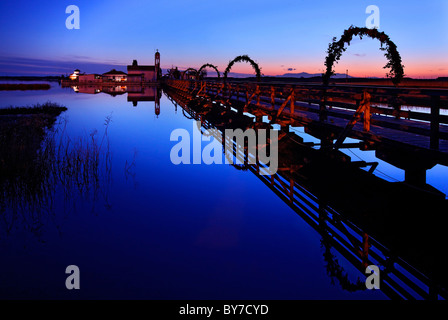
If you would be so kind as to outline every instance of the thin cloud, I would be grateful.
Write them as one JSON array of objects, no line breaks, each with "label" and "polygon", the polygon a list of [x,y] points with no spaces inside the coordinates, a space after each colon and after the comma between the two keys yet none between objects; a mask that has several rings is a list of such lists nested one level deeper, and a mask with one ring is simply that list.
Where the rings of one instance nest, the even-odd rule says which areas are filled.
[{"label": "thin cloud", "polygon": [[4,76],[5,75],[27,75],[25,74],[34,75],[54,75],[69,74],[75,69],[79,69],[83,72],[90,73],[103,73],[113,69],[124,71],[126,67],[118,63],[111,63],[107,60],[103,62],[83,61],[75,59],[68,59],[63,61],[57,60],[38,59],[4,56],[0,56],[0,75]]}]

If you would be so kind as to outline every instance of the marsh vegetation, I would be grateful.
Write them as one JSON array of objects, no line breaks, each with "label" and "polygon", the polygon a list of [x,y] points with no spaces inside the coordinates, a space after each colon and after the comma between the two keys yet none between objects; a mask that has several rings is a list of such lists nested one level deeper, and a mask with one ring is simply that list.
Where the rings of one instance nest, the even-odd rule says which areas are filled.
[{"label": "marsh vegetation", "polygon": [[42,220],[55,213],[55,201],[66,200],[75,201],[74,194],[97,198],[103,190],[101,186],[110,182],[111,156],[107,131],[112,118],[107,117],[104,124],[105,128],[103,134],[99,135],[97,130],[92,131],[89,135],[75,138],[70,137],[67,132],[67,119],[63,118],[57,121],[58,117],[67,108],[51,102],[46,104],[23,108],[14,108],[4,109],[0,116],[0,220],[8,233],[18,218],[27,229],[37,232],[43,224]]}]

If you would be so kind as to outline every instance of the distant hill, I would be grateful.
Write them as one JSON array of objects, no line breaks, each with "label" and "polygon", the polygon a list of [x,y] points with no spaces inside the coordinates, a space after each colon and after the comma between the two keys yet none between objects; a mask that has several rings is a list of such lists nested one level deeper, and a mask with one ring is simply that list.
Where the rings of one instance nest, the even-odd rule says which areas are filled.
[{"label": "distant hill", "polygon": [[[319,77],[319,78],[323,75],[320,73],[311,74],[306,72],[303,72],[299,73],[286,73],[282,75],[270,76],[266,76],[264,77],[291,78],[310,78]],[[233,78],[242,78],[255,77],[255,74],[229,72],[228,77]],[[345,74],[337,73],[336,75],[332,76],[332,79],[345,79],[346,75]],[[348,75],[348,78],[355,78],[349,75]]]},{"label": "distant hill", "polygon": [[[323,75],[320,73],[311,74],[306,72],[302,72],[300,73],[286,73],[282,75],[278,75],[275,77],[279,77],[298,78],[305,78],[320,77]],[[346,74],[336,73],[336,74],[331,77],[333,78],[346,78]],[[348,75],[347,77],[349,78],[353,78],[352,76]]]}]

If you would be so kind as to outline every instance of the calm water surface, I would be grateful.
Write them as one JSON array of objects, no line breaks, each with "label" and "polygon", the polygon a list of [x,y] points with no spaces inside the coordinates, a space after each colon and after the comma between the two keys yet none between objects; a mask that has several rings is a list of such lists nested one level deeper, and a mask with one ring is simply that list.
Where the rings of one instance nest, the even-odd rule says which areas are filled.
[{"label": "calm water surface", "polygon": [[[227,165],[173,165],[170,160],[170,151],[175,143],[170,141],[170,133],[179,127],[193,132],[193,120],[188,119],[163,95],[160,102],[160,115],[155,115],[155,102],[139,102],[136,108],[127,99],[127,95],[81,94],[53,83],[50,91],[0,92],[0,107],[30,105],[50,100],[67,106],[68,110],[58,118],[66,123],[66,132],[71,138],[88,137],[95,129],[99,138],[104,134],[106,116],[112,120],[108,127],[112,165],[109,180],[102,180],[99,192],[80,193],[76,188],[68,191],[61,185],[56,186],[50,205],[43,208],[32,208],[16,216],[6,208],[0,223],[0,298],[127,299],[388,299],[379,289],[351,292],[343,290],[339,282],[327,274],[320,235],[303,220],[254,175]],[[81,290],[66,290],[65,285],[67,265],[78,265],[81,273]],[[332,251],[352,282],[366,278],[337,252]],[[427,174],[433,184],[443,190],[446,168],[441,166],[438,172]],[[380,163],[381,172],[394,179],[402,179],[402,171]],[[353,150],[367,159],[369,154]]]}]

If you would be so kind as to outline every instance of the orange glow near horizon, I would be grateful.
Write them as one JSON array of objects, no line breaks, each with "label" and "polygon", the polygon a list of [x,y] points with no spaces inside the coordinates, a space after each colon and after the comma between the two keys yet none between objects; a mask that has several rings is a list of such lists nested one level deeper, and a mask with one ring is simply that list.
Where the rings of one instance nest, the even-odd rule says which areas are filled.
[{"label": "orange glow near horizon", "polygon": [[[369,61],[346,61],[342,58],[340,62],[334,66],[335,73],[345,74],[347,69],[349,75],[353,77],[372,77],[385,78],[390,71],[384,67],[388,61],[383,57],[382,59],[377,59]],[[448,76],[448,68],[444,68],[442,63],[435,61],[424,62],[416,60],[412,60],[407,62],[403,62],[405,75],[406,77],[417,78],[427,78],[429,79]],[[323,62],[315,62],[315,63],[303,65],[296,65],[290,70],[284,67],[280,67],[276,65],[259,63],[263,75],[268,76],[275,76],[282,75],[286,73],[298,73],[305,72],[311,74],[320,74],[324,72],[325,67]],[[242,63],[234,65],[231,71],[235,73],[254,74],[253,68],[249,64]],[[223,72],[226,67],[219,67],[219,70]]]}]

